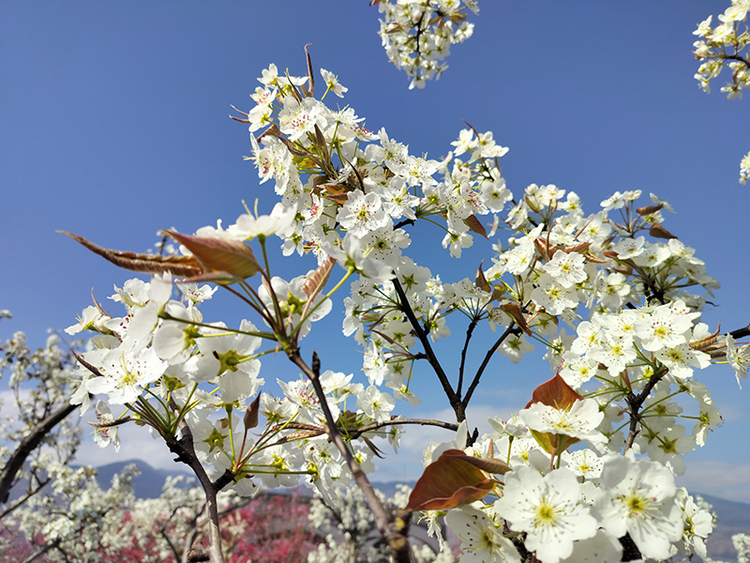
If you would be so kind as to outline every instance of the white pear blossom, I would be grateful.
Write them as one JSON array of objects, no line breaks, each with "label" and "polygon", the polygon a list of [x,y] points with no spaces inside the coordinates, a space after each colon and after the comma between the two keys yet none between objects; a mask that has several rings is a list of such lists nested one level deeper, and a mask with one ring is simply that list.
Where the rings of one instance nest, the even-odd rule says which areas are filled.
[{"label": "white pear blossom", "polygon": [[601,487],[604,493],[597,501],[597,509],[601,516],[601,522],[605,530],[616,537],[620,537],[628,533],[644,556],[659,560],[669,558],[671,544],[681,538],[683,529],[680,507],[675,503],[676,490],[672,473],[665,467],[655,462],[639,461],[623,456],[611,456],[605,460],[600,479]]},{"label": "white pear blossom", "polygon": [[594,443],[607,441],[604,435],[597,429],[605,414],[600,411],[598,403],[592,399],[576,400],[569,409],[560,409],[537,402],[519,412],[519,416],[532,430],[543,433],[550,433],[558,435],[563,435]]},{"label": "white pear blossom", "polygon": [[596,533],[598,525],[595,519],[581,502],[581,490],[576,475],[567,469],[557,469],[543,476],[531,467],[519,467],[505,475],[505,484],[503,497],[495,503],[498,511],[509,523],[512,530],[527,533],[525,544],[530,551],[535,551],[538,559],[544,563],[556,563],[567,558],[572,553],[574,541],[593,537]]},{"label": "white pear blossom", "polygon": [[486,512],[470,506],[466,506],[459,509],[450,511],[446,517],[446,523],[458,536],[461,541],[461,549],[463,553],[460,562],[477,563],[521,563],[521,558],[511,541],[503,536],[503,519],[494,520]]}]

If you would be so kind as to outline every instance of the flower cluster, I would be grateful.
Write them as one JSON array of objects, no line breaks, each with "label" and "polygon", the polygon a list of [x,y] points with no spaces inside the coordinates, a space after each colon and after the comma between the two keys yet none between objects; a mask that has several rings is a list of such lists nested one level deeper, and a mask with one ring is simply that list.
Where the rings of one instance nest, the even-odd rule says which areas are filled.
[{"label": "flower cluster", "polygon": [[750,153],[749,153],[743,157],[740,163],[740,183],[745,184],[750,176]]},{"label": "flower cluster", "polygon": [[[750,4],[745,0],[732,0],[732,5],[719,16],[720,24],[712,28],[712,15],[700,23],[694,33],[701,38],[693,44],[695,57],[702,62],[695,77],[701,87],[706,93],[710,93],[710,81],[719,75],[725,67],[730,69],[732,80],[721,88],[721,92],[726,94],[728,99],[742,99],[742,91],[750,86],[750,59],[748,55],[748,46],[750,42],[750,33],[746,25],[743,31],[740,26],[746,19]],[[745,183],[750,175],[750,153],[742,159],[740,166],[740,183]]]},{"label": "flower cluster", "polygon": [[[96,553],[119,554],[132,538],[120,534],[126,514],[123,507],[134,505],[133,480],[139,473],[134,465],[128,465],[119,473],[114,475],[109,489],[101,489],[95,478],[96,470],[90,467],[72,468],[49,459],[45,468],[51,484],[52,494],[32,496],[23,506],[17,506],[6,525],[14,524],[18,535],[23,535],[34,547],[34,554],[28,556],[28,561],[44,555],[50,561],[84,561],[92,557],[99,559]],[[81,558],[71,558],[70,552]]]},{"label": "flower cluster", "polygon": [[[106,395],[112,405],[123,405],[126,411],[116,419],[105,402],[97,402],[96,442],[101,446],[120,447],[116,426],[128,420],[125,416],[129,410],[163,435],[180,435],[179,422],[186,422],[201,462],[218,475],[229,469],[237,474],[233,489],[247,495],[254,494],[261,482],[268,487],[296,485],[300,475],[307,475],[325,492],[348,482],[350,476],[342,465],[341,455],[324,438],[325,417],[310,381],[278,381],[285,396],[281,401],[266,393],[258,395],[254,407],[249,406],[264,381],[259,375],[261,365],[257,351],[265,334],[245,319],[237,330],[228,328],[221,323],[205,323],[198,307],[213,294],[207,286],[178,284],[182,299],[171,299],[172,289],[168,275],[146,282],[132,278],[110,298],[127,306],[124,317],[108,317],[98,305],[85,311],[80,322],[67,330],[72,334],[84,328],[101,331],[90,343],[90,349],[80,355],[83,364],[78,369],[79,386],[71,401],[87,409],[90,394]],[[329,406],[337,419],[356,404],[361,409],[358,417],[348,422],[349,426],[388,419],[395,402],[372,387],[366,390],[362,384],[351,383],[352,376],[328,371],[319,375]],[[307,296],[300,290],[301,280],[284,281],[275,277],[270,285],[277,299],[304,307]],[[264,433],[255,441],[247,436],[252,425],[236,415],[253,409],[263,414],[268,424]],[[305,324],[300,312],[286,311],[285,320],[291,334]],[[356,453],[361,463],[366,463],[373,453],[366,448]],[[307,318],[314,321],[328,310],[323,306]],[[257,292],[263,301],[264,287]]]},{"label": "flower cluster", "polygon": [[750,560],[750,538],[747,534],[741,533],[732,536],[733,544],[738,553],[738,563],[748,563]]},{"label": "flower cluster", "polygon": [[723,87],[721,91],[727,94],[728,99],[742,98],[742,90],[750,87],[750,75],[747,61],[748,45],[750,41],[750,35],[745,27],[744,32],[740,28],[740,23],[745,21],[750,5],[744,0],[732,0],[732,5],[722,14],[717,17],[721,23],[712,29],[712,15],[699,24],[694,34],[702,38],[694,43],[696,59],[703,61],[695,77],[704,91],[710,92],[710,80],[719,75],[726,65],[732,73],[732,81]]},{"label": "flower cluster", "polygon": [[[693,554],[706,558],[705,541],[714,526],[709,507],[692,498],[685,490],[676,488],[672,471],[662,463],[635,458],[632,450],[623,456],[614,452],[602,453],[589,448],[573,452],[552,450],[552,464],[541,433],[550,432],[561,441],[584,433],[590,435],[589,445],[601,446],[601,432],[595,436],[600,416],[592,419],[575,413],[584,411],[587,400],[576,400],[568,411],[567,424],[548,424],[531,415],[532,408],[521,412],[520,420],[506,423],[498,419],[492,420],[495,430],[464,450],[472,464],[487,469],[504,464],[505,481],[473,497],[485,497],[449,510],[446,523],[461,540],[462,561],[502,562],[523,560],[527,552],[534,552],[537,559],[545,563],[588,561],[617,562],[623,560],[625,546],[632,542],[636,553],[651,560],[663,560],[680,553],[689,558]],[[437,447],[427,459],[435,460],[439,452],[444,452],[435,464],[439,465],[455,445],[455,441]],[[519,533],[526,534],[522,542],[510,540]],[[434,519],[440,512],[428,511],[428,516]],[[456,476],[446,471],[446,480]]]},{"label": "flower cluster", "polygon": [[[75,360],[56,334],[49,335],[44,346],[35,350],[29,348],[25,332],[17,331],[8,340],[0,341],[0,382],[4,377],[8,387],[0,395],[0,498],[0,513],[9,514],[28,499],[35,501],[42,491],[58,475],[50,467],[64,468],[73,461],[80,443],[82,432],[76,421],[69,420],[68,414],[72,412],[69,401],[72,390],[71,381]],[[10,492],[24,488],[26,494],[19,501]],[[0,309],[0,319],[11,318],[10,311]]]},{"label": "flower cluster", "polygon": [[379,33],[388,57],[397,68],[404,70],[411,79],[410,88],[423,88],[427,79],[438,78],[448,66],[443,61],[449,54],[451,45],[463,42],[473,34],[473,24],[466,21],[466,14],[464,8],[468,7],[473,13],[478,14],[477,0],[371,0],[371,4],[377,4],[380,12],[385,15],[381,22]]}]

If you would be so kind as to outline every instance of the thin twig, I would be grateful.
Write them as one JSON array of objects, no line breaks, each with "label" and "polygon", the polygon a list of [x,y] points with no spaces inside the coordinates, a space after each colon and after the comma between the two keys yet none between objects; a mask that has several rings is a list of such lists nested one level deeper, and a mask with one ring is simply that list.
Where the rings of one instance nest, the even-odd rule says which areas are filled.
[{"label": "thin twig", "polygon": [[515,328],[515,321],[512,321],[504,332],[487,352],[468,389],[466,396],[462,399],[462,403],[464,410],[468,407],[468,404],[490,360],[497,349],[510,334],[514,334],[521,329]]},{"label": "thin twig", "polygon": [[464,346],[461,352],[461,358],[459,370],[459,377],[456,389],[457,394],[460,398],[462,391],[465,363],[466,355],[471,338],[478,322],[478,317],[473,317],[467,328],[466,336]]}]

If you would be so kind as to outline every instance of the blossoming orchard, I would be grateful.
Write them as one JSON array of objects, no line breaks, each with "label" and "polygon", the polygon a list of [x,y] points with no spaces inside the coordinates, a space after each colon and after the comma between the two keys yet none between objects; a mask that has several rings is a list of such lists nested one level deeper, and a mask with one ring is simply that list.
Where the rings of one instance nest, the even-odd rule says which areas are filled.
[{"label": "blossoming orchard", "polygon": [[[716,363],[731,364],[740,385],[750,363],[749,329],[707,325],[701,313],[719,285],[693,250],[688,234],[672,232],[670,213],[681,204],[638,189],[606,194],[592,202],[554,184],[513,186],[503,177],[504,139],[476,123],[465,124],[440,159],[421,156],[382,128],[370,131],[356,109],[358,86],[317,65],[314,46],[299,45],[300,59],[259,61],[252,107],[236,102],[235,127],[248,127],[247,166],[257,170],[259,189],[275,193],[277,202],[268,215],[251,206],[226,226],[210,217],[194,233],[165,228],[160,252],[142,253],[110,249],[77,234],[66,233],[81,245],[122,268],[151,275],[118,282],[111,312],[98,294],[66,333],[89,339],[75,357],[70,402],[96,414],[95,441],[119,449],[121,425],[145,426],[199,480],[208,508],[208,538],[192,546],[197,560],[223,561],[220,491],[252,497],[260,490],[306,485],[329,507],[343,506],[354,488],[361,494],[394,561],[433,560],[471,562],[601,562],[708,559],[705,542],[711,530],[709,511],[674,480],[685,472],[684,456],[703,445],[723,419],[711,396],[708,374]],[[420,89],[431,79],[452,80],[444,60],[451,46],[471,37],[474,24],[483,25],[476,0],[379,0],[381,38],[388,57]],[[735,99],[749,83],[747,1],[735,0],[713,28],[710,17],[697,27],[698,80],[704,91],[725,66],[731,69],[731,82],[721,90]],[[403,435],[419,424],[445,429],[444,443],[424,443],[424,471],[404,505],[393,507],[375,493],[368,478],[376,463],[388,464]],[[502,385],[502,365],[522,363],[533,351],[549,362],[550,372],[535,373],[534,393],[518,403],[512,418],[491,417],[491,432],[480,435],[466,413],[473,399],[489,388]],[[341,332],[362,355],[361,374],[342,371],[335,356],[305,345],[318,320],[340,314]],[[415,381],[433,381],[453,413],[446,421],[409,415],[419,402]],[[427,268],[413,249],[440,231],[444,269]],[[410,544],[410,527],[424,520],[443,551],[429,556]],[[271,249],[280,246],[283,260],[293,264],[312,254],[318,263],[284,279]],[[234,325],[212,315],[211,303],[229,300],[244,319]],[[481,239],[488,241],[486,257],[468,268],[458,258]],[[461,356],[456,371],[446,367],[444,342],[455,339]],[[285,372],[263,370],[267,355],[285,355],[291,364]],[[492,334],[492,345],[477,352],[477,332]],[[750,175],[749,155],[741,161],[741,182]]]}]

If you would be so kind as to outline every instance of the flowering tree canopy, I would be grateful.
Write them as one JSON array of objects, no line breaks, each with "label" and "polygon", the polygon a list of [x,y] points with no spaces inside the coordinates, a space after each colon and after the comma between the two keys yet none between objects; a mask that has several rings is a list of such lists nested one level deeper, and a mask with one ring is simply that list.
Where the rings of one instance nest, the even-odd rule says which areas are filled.
[{"label": "flowering tree canopy", "polygon": [[[217,495],[224,488],[249,496],[259,488],[308,484],[330,505],[340,504],[348,488],[357,485],[396,561],[412,558],[407,538],[410,513],[423,511],[437,533],[440,515],[460,539],[463,561],[578,561],[663,560],[676,554],[705,556],[706,529],[691,526],[705,516],[685,490],[676,488],[674,478],[685,471],[683,456],[703,444],[722,419],[700,372],[718,363],[730,363],[740,384],[750,359],[746,328],[729,331],[702,322],[702,311],[718,285],[692,247],[688,235],[671,231],[668,203],[639,189],[604,194],[594,203],[553,184],[509,186],[499,164],[509,150],[491,133],[467,124],[440,160],[417,155],[382,128],[371,132],[353,106],[338,107],[341,97],[356,104],[356,88],[343,86],[334,70],[316,69],[308,52],[302,72],[281,71],[273,61],[260,70],[251,109],[238,109],[232,118],[250,130],[248,161],[278,201],[268,215],[249,208],[229,225],[205,226],[190,234],[167,228],[162,234],[174,242],[172,253],[144,254],[104,248],[76,234],[71,237],[117,266],[153,276],[149,280],[129,279],[111,297],[122,309],[111,313],[96,300],[66,332],[94,334],[80,359],[72,401],[86,411],[92,394],[107,396],[97,407],[97,442],[104,446],[118,444],[117,427],[128,422],[146,426],[198,477],[208,504],[211,561],[223,561]],[[381,31],[388,54],[419,86],[444,68],[437,62],[450,44],[471,35],[460,2],[379,2],[385,17]],[[455,432],[444,444],[424,444],[425,472],[405,506],[390,510],[374,492],[366,475],[384,452],[372,440],[385,436],[395,450],[404,429],[416,424],[442,427]],[[472,399],[493,383],[488,374],[506,361],[517,363],[539,347],[552,368],[511,420],[491,419],[492,431],[482,436],[468,424],[467,410]],[[306,350],[305,339],[334,308],[334,299],[345,308],[340,330],[363,354],[362,377],[337,371],[335,354]],[[409,407],[419,403],[412,381],[429,378],[441,389],[453,413],[450,421],[409,418]],[[446,271],[433,271],[420,262],[419,239],[433,238],[439,228]],[[210,317],[209,301],[220,297],[233,300],[244,318],[233,325]],[[299,267],[294,276],[279,276],[269,248],[279,244],[285,260],[297,264],[307,254],[316,258],[315,268]],[[457,370],[447,369],[440,342],[458,334],[465,331]],[[484,261],[468,266],[457,260],[478,239],[488,240]],[[263,369],[264,355],[284,354],[295,368],[282,374]],[[492,345],[478,354],[471,348],[476,330],[494,333]],[[732,29],[747,11],[733,7]],[[711,38],[699,56],[711,57]]]}]

